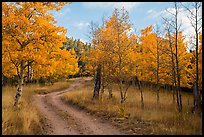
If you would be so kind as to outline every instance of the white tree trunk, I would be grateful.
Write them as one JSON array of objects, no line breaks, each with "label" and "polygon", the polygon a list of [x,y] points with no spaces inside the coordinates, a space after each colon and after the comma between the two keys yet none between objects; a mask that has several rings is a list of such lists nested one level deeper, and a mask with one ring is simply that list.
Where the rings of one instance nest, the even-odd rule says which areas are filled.
[{"label": "white tree trunk", "polygon": [[22,94],[22,88],[23,84],[24,80],[23,82],[24,78],[24,63],[22,60],[21,64],[20,73],[19,77],[20,76],[18,80],[18,84],[15,97],[14,106],[14,110],[16,110],[20,107],[18,106],[19,104],[19,100]]}]

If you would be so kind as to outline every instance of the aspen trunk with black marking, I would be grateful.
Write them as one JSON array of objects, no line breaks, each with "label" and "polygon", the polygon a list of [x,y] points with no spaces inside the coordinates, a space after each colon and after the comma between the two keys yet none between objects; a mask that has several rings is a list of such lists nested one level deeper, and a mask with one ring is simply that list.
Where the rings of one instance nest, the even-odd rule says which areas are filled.
[{"label": "aspen trunk with black marking", "polygon": [[177,100],[178,108],[179,112],[182,112],[182,100],[181,95],[180,80],[180,75],[179,66],[178,51],[178,7],[176,2],[175,4],[175,12],[176,10],[175,17],[175,35],[176,33],[175,41],[175,45],[176,51],[175,55],[176,63],[176,68],[177,84],[177,91],[176,89],[177,93]]},{"label": "aspen trunk with black marking", "polygon": [[157,103],[159,103],[159,93],[160,89],[159,82],[159,61],[158,48],[158,43],[157,46],[157,52],[156,56],[157,54],[156,65],[156,80],[157,94]]},{"label": "aspen trunk with black marking", "polygon": [[203,75],[201,74],[199,74],[199,69],[198,67],[199,63],[198,58],[199,60],[198,55],[202,53],[199,53],[199,32],[202,31],[202,2],[193,2],[189,5],[190,7],[183,5],[186,11],[187,10],[189,14],[189,16],[188,17],[191,23],[191,25],[194,29],[195,35],[195,57],[194,55],[195,59],[195,82],[193,86],[194,96],[194,107],[197,112],[198,109],[198,112],[201,111],[202,108],[201,103],[202,105],[201,98],[201,94],[199,90],[199,77]]},{"label": "aspen trunk with black marking", "polygon": [[199,45],[198,42],[199,44],[198,33],[198,15],[199,7],[197,2],[195,2],[195,9],[196,9],[195,13],[196,11],[195,16],[196,21],[195,19],[195,24],[196,40],[196,74],[195,89],[195,93],[194,91],[195,95],[195,100],[194,98],[195,102],[194,107],[198,109],[198,110],[201,109],[201,96],[198,85],[199,78],[199,74],[198,71],[199,73],[198,66],[198,53],[199,55],[198,50]]},{"label": "aspen trunk with black marking", "polygon": [[101,68],[101,75],[100,73],[101,77],[100,75],[101,79],[101,87],[100,96],[100,100],[103,101],[103,94],[105,90],[105,83],[104,72],[105,74],[104,69],[104,63]]},{"label": "aspen trunk with black marking", "polygon": [[99,97],[99,93],[101,85],[101,66],[99,65],[96,71],[96,72],[94,80],[94,86],[93,99],[97,99],[98,101]]},{"label": "aspen trunk with black marking", "polygon": [[27,70],[27,82],[30,83],[32,82],[33,72],[32,65],[31,67],[31,62],[30,61],[26,62],[28,63]]},{"label": "aspen trunk with black marking", "polygon": [[135,76],[135,87],[137,84],[139,91],[140,89],[140,84],[139,80],[137,76]]},{"label": "aspen trunk with black marking", "polygon": [[16,110],[20,107],[18,106],[19,104],[19,100],[22,94],[23,84],[24,80],[23,82],[24,76],[24,63],[25,62],[21,61],[20,70],[20,74],[18,79],[18,83],[16,93],[14,103],[14,110]]}]

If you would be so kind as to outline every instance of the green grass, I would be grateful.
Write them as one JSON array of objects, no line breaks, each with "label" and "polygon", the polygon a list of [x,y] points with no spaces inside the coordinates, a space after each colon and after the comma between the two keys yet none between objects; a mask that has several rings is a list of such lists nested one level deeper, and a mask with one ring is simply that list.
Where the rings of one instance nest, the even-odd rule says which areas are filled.
[{"label": "green grass", "polygon": [[[126,99],[124,110],[120,109],[120,100],[119,88],[115,83],[113,91],[113,98],[108,100],[108,91],[105,91],[102,97],[99,101],[92,101],[93,87],[93,80],[91,83],[83,87],[78,89],[75,91],[66,93],[61,99],[67,102],[77,105],[82,108],[92,113],[93,114],[101,117],[112,122],[133,134],[137,133],[142,134],[198,134],[202,134],[202,117],[191,113],[191,108],[193,104],[193,95],[188,93],[183,93],[182,95],[183,107],[183,111],[181,115],[177,110],[176,104],[172,100],[172,94],[169,92],[164,91],[164,90],[160,92],[160,101],[157,105],[156,93],[148,88],[143,88],[144,100],[144,109],[141,109],[140,102],[140,91],[135,87],[130,87],[127,93],[127,101]],[[144,120],[144,123],[140,122]],[[143,127],[140,130],[139,127]]]}]

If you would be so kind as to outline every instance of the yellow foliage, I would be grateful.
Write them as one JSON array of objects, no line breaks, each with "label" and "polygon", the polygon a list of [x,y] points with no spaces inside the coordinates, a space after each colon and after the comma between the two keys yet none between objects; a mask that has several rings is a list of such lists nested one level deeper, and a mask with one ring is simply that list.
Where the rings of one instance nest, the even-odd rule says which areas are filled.
[{"label": "yellow foliage", "polygon": [[78,70],[77,59],[73,53],[65,50],[60,50],[61,45],[66,39],[65,35],[67,30],[62,27],[54,25],[56,22],[52,14],[48,13],[48,11],[56,9],[56,10],[60,10],[63,5],[68,4],[64,2],[20,2],[14,3],[12,2],[8,4],[4,2],[2,4],[2,53],[2,58],[3,74],[8,77],[12,77],[19,74],[19,71],[26,68],[20,67],[20,63],[24,61],[24,66],[27,66],[27,62],[31,62],[31,65],[34,70],[34,76],[35,78],[52,76],[57,75],[61,75],[65,76],[75,74]]}]

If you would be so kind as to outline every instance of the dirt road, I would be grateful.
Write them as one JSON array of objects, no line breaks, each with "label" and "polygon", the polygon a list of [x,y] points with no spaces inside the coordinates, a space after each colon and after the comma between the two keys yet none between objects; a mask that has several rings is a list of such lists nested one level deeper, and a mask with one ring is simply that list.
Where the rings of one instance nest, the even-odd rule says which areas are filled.
[{"label": "dirt road", "polygon": [[100,119],[90,115],[84,111],[76,108],[71,105],[63,103],[60,98],[63,94],[63,93],[68,92],[75,89],[76,88],[85,84],[85,80],[78,80],[73,83],[73,85],[72,83],[68,89],[43,95],[35,95],[34,99],[34,103],[40,111],[44,117],[45,117],[48,124],[44,127],[46,131],[45,135],[46,134],[53,135],[74,135],[78,134],[93,135],[97,135],[101,134],[106,135],[113,135],[124,134],[118,129],[109,123],[105,121],[100,120]]}]

